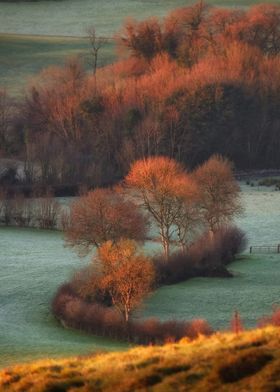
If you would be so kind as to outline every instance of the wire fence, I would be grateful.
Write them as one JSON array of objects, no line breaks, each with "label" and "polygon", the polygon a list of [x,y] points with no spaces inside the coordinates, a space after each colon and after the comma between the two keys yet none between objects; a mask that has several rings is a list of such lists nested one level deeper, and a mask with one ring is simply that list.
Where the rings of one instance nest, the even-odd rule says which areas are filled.
[{"label": "wire fence", "polygon": [[250,254],[259,254],[276,253],[280,254],[280,244],[276,245],[272,245],[266,246],[268,245],[258,246],[250,246]]}]

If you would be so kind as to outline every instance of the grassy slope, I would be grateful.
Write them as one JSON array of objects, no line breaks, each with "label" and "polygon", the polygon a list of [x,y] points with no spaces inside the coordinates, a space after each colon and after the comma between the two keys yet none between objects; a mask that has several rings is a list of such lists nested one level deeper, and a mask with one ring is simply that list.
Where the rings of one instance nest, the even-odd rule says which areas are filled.
[{"label": "grassy slope", "polygon": [[0,391],[43,391],[47,392],[72,391],[141,391],[150,390],[167,392],[172,391],[245,391],[280,391],[280,336],[279,329],[271,328],[246,332],[240,335],[226,334],[218,334],[210,338],[201,338],[191,343],[183,341],[179,344],[171,344],[161,347],[136,348],[123,353],[98,354],[92,357],[82,357],[63,360],[44,360],[25,365],[19,365],[0,372]]},{"label": "grassy slope", "polygon": [[[11,94],[16,95],[20,94],[22,89],[27,85],[29,79],[44,68],[51,65],[62,65],[67,57],[76,56],[80,56],[83,61],[87,64],[86,56],[88,55],[90,47],[87,39],[83,38],[61,37],[51,37],[18,35],[0,34],[0,86],[6,87]],[[105,47],[100,50],[99,66],[111,63],[116,59],[114,43],[110,42]]]}]

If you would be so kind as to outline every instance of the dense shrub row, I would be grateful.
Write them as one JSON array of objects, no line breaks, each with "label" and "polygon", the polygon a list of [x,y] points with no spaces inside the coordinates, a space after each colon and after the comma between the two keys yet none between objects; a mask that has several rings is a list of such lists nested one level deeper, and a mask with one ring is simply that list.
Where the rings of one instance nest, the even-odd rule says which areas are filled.
[{"label": "dense shrub row", "polygon": [[127,340],[139,344],[162,343],[169,341],[177,341],[184,337],[194,338],[201,334],[208,335],[212,333],[211,327],[203,320],[195,320],[191,322],[183,321],[170,321],[162,322],[155,318],[142,321],[131,321],[127,326],[124,322],[121,316],[115,308],[106,306],[99,303],[91,303],[86,301],[79,297],[70,284],[64,284],[58,291],[53,301],[52,310],[56,317],[68,326],[99,335],[116,339]]},{"label": "dense shrub row", "polygon": [[[109,297],[97,290],[93,294],[87,295],[87,284],[93,285],[94,277],[98,275],[98,269],[87,269],[74,277],[72,281],[60,287],[53,301],[52,308],[54,315],[68,326],[96,334],[119,339],[127,339],[132,342],[146,344],[151,343],[161,343],[169,340],[176,341],[185,336],[193,338],[200,334],[211,334],[211,328],[204,320],[184,321],[170,321],[162,322],[155,318],[142,321],[131,320],[126,324],[120,314],[110,301]],[[163,258],[153,258],[156,274],[156,287],[161,285],[177,283],[196,276],[231,276],[224,267],[231,262],[236,254],[244,249],[244,234],[236,228],[227,228],[215,233],[211,239],[205,235],[192,245],[186,254],[174,254],[168,262]]]},{"label": "dense shrub row", "polygon": [[233,261],[236,255],[244,251],[246,244],[246,238],[244,233],[239,229],[235,227],[229,227],[223,228],[213,234],[212,238],[209,237],[209,233],[205,234],[196,241],[189,247],[187,252],[178,252],[171,255],[168,263],[161,257],[156,257],[154,260],[158,284],[161,285],[178,283],[190,278],[200,276],[209,276],[213,277],[217,276],[228,277],[232,275],[225,267]]}]

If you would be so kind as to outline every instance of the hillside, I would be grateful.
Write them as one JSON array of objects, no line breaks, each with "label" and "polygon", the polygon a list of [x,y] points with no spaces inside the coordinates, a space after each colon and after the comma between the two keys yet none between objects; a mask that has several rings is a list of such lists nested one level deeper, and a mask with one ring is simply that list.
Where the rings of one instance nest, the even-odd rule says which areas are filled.
[{"label": "hillside", "polygon": [[243,333],[239,335],[227,334],[218,334],[210,338],[201,338],[191,343],[185,340],[178,344],[168,344],[162,347],[135,348],[127,352],[119,353],[97,354],[93,356],[82,357],[60,360],[43,360],[29,364],[16,366],[0,371],[0,391],[43,391],[47,392],[70,391],[143,391],[147,390],[162,391],[183,391],[187,390],[198,391],[280,391],[280,330],[272,327]]},{"label": "hillside", "polygon": [[[0,71],[0,85],[6,87],[11,95],[19,98],[22,97],[25,88],[27,88],[32,78],[43,69],[50,66],[62,65],[69,58],[77,56],[84,60],[86,68],[90,70],[89,53],[89,44],[87,38],[77,37],[68,37],[10,34],[6,34],[0,33],[0,54],[1,58]],[[113,42],[108,42],[99,55],[98,66],[103,66],[111,63],[116,59],[115,50],[115,46]]]}]

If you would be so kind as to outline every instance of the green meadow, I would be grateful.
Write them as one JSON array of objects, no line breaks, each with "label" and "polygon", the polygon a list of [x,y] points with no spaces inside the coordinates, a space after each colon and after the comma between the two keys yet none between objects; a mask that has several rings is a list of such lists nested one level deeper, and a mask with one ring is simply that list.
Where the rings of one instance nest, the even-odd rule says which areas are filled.
[{"label": "green meadow", "polygon": [[[68,57],[76,56],[80,57],[88,69],[90,68],[88,59],[90,48],[87,38],[36,36],[0,34],[0,86],[6,88],[13,96],[21,95],[30,82],[33,76],[39,72],[44,68],[53,65],[62,65]],[[99,66],[105,65],[113,62],[115,58],[115,48],[113,42],[108,42],[100,51],[99,62]]]}]

